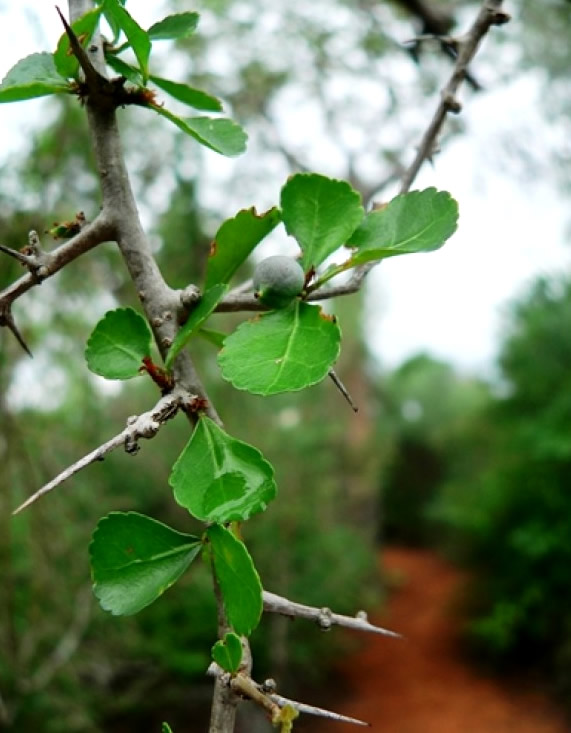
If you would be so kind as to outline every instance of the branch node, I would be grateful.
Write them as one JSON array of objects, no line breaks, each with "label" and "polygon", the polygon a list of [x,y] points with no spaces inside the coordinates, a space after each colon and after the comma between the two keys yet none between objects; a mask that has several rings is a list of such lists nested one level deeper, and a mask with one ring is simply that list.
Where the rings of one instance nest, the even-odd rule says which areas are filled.
[{"label": "branch node", "polygon": [[31,230],[28,235],[28,249],[27,253],[35,257],[39,257],[44,254],[44,252],[41,247],[40,239],[38,234],[35,230]]},{"label": "branch node", "polygon": [[446,110],[454,114],[459,114],[462,109],[462,105],[452,93],[447,91],[443,93],[442,100],[443,98],[443,104]]},{"label": "branch node", "polygon": [[317,624],[322,631],[329,631],[333,625],[332,612],[330,608],[324,607],[320,611],[316,621]]},{"label": "branch node", "polygon": [[502,10],[498,9],[491,9],[491,24],[500,26],[510,22],[511,18],[510,14]]},{"label": "branch node", "polygon": [[197,286],[193,285],[189,285],[184,289],[179,292],[180,303],[182,307],[186,310],[188,310],[197,303],[201,296],[200,290]]},{"label": "branch node", "polygon": [[269,694],[275,693],[277,690],[277,685],[276,681],[272,678],[268,678],[262,683],[261,688],[264,693]]}]

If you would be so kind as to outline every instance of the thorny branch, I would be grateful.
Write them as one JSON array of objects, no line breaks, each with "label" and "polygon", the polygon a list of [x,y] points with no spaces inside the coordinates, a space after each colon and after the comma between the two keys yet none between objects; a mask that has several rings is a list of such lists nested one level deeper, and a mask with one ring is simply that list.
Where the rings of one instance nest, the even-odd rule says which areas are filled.
[{"label": "thorny branch", "polygon": [[400,634],[372,624],[368,621],[366,613],[360,610],[354,617],[333,613],[329,608],[318,608],[295,602],[283,597],[267,591],[263,591],[263,599],[264,611],[283,615],[294,618],[300,618],[313,621],[323,630],[328,630],[335,625],[354,630],[379,634],[396,638],[402,638]]},{"label": "thorny branch", "polygon": [[251,701],[268,712],[274,723],[279,723],[280,712],[285,708],[289,707],[298,713],[302,713],[338,722],[342,722],[368,728],[370,724],[361,720],[333,712],[326,709],[313,706],[284,697],[276,693],[276,682],[270,678],[260,685],[247,674],[240,672],[233,676],[226,672],[214,662],[207,669],[207,674],[214,677],[243,698]]},{"label": "thorny branch", "polygon": [[[176,334],[180,294],[170,289],[162,277],[141,224],[125,165],[114,107],[102,93],[103,87],[112,93],[104,75],[103,53],[100,41],[96,39],[87,52],[80,53],[80,62],[85,75],[87,113],[101,185],[103,203],[101,213],[74,237],[49,253],[37,250],[21,260],[29,272],[0,293],[0,325],[7,325],[19,336],[11,315],[11,305],[19,296],[101,242],[116,240],[151,327],[161,354],[165,355]],[[177,358],[174,369],[175,390],[161,399],[153,409],[130,421],[124,431],[80,460],[38,491],[15,511],[18,512],[83,468],[121,445],[135,449],[138,438],[153,436],[164,422],[175,414],[182,405],[183,396],[193,395],[208,400],[188,354],[183,351]],[[409,190],[423,162],[430,157],[447,114],[462,109],[455,96],[467,72],[467,67],[491,26],[508,22],[509,16],[501,10],[502,0],[485,0],[474,23],[466,35],[458,41],[458,54],[452,74],[442,93],[439,105],[424,135],[414,160],[402,176],[400,192]],[[263,597],[266,611],[315,620],[323,626],[334,624],[394,636],[399,635],[369,624],[366,618],[352,618],[295,603],[266,592]],[[226,679],[225,674],[216,674],[210,733],[226,733],[234,728],[235,709],[240,696],[244,693],[239,684]],[[357,269],[345,285],[323,288],[309,296],[309,300],[319,300],[355,292],[359,290],[370,266]],[[229,295],[218,307],[218,311],[261,310],[259,302],[252,295],[238,293]],[[280,707],[288,703],[305,712],[318,710],[280,697],[251,681],[258,691]],[[91,8],[91,0],[69,0],[71,23]],[[210,416],[219,423],[215,410],[207,403]],[[74,33],[65,25],[72,43]]]},{"label": "thorny branch", "polygon": [[[90,96],[91,89],[87,78],[87,115],[103,197],[103,210],[109,212],[115,227],[115,238],[145,314],[151,326],[159,350],[164,359],[177,333],[177,311],[180,306],[180,294],[172,290],[165,281],[155,259],[148,239],[143,229],[127,171],[114,107],[106,104],[100,93],[100,80],[94,76],[93,88],[94,96]],[[173,369],[174,380],[177,387],[195,395],[207,405],[206,412],[216,423],[221,424],[220,418],[211,403],[199,378],[189,354],[183,350],[176,358]],[[214,689],[210,733],[227,733],[234,730],[236,709],[238,700],[234,692],[216,682]],[[104,71],[102,42],[96,37],[88,49],[88,60],[102,76]],[[72,23],[91,7],[91,0],[68,0]],[[71,39],[73,30],[66,28]],[[220,614],[225,613],[219,602]]]},{"label": "thorny branch", "polygon": [[142,438],[149,439],[154,437],[165,422],[175,416],[185,402],[191,402],[193,396],[176,389],[174,391],[162,397],[150,411],[128,418],[127,425],[124,430],[67,468],[51,481],[43,486],[18,507],[12,514],[17,514],[32,504],[42,496],[48,493],[92,463],[103,460],[107,454],[123,445],[127,453],[134,454],[139,450],[138,441]]},{"label": "thorny branch", "polygon": [[468,66],[475,55],[482,40],[492,26],[507,23],[511,17],[501,9],[502,0],[485,0],[473,24],[465,36],[457,40],[458,46],[458,55],[451,75],[441,94],[440,102],[424,134],[415,157],[413,161],[403,176],[401,182],[400,193],[404,193],[409,190],[424,161],[431,156],[436,144],[440,131],[448,113],[458,114],[461,110],[461,105],[456,96],[458,89],[466,77]]},{"label": "thorny branch", "polygon": [[[1,251],[20,260],[28,269],[28,273],[24,275],[0,292],[0,326],[4,325],[13,328],[6,318],[6,313],[10,317],[12,303],[23,294],[60,270],[65,266],[99,244],[114,238],[114,230],[111,221],[106,212],[102,212],[90,223],[85,225],[78,234],[50,252],[44,251],[39,245],[39,240],[35,232],[30,232],[28,248],[31,250],[29,254],[17,252],[6,247],[2,246]],[[21,342],[22,346],[27,350],[26,346]]]}]

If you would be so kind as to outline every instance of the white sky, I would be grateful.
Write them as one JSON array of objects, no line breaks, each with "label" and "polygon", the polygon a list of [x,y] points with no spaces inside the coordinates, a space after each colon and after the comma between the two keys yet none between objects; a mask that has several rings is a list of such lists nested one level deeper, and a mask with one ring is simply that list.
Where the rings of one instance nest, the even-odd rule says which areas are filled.
[{"label": "white sky", "polygon": [[[537,113],[540,84],[536,78],[530,76],[498,91],[470,97],[462,113],[469,132],[448,144],[433,168],[426,166],[415,183],[415,189],[433,185],[450,191],[460,204],[460,230],[440,252],[391,258],[372,274],[368,289],[369,325],[373,331],[373,351],[384,366],[392,366],[421,349],[448,360],[465,370],[491,374],[496,353],[504,304],[515,295],[536,275],[569,267],[571,250],[565,243],[564,231],[568,223],[568,204],[557,193],[554,183],[519,181],[501,174],[490,163],[490,140],[501,130],[510,131],[515,120],[530,120],[542,125]],[[18,3],[0,2],[0,78],[20,58],[35,51],[53,49],[60,33],[59,20],[51,5],[42,12],[42,29],[30,27],[30,9],[37,9],[37,3],[23,1]],[[41,101],[0,106],[0,156],[22,147],[27,127],[37,124]],[[136,16],[144,26],[161,17],[159,3],[147,4],[139,3]]]}]

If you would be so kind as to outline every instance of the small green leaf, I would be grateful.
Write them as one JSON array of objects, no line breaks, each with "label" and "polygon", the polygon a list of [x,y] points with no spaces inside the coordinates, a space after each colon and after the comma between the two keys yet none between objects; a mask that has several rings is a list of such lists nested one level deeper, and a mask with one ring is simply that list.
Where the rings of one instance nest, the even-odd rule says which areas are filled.
[{"label": "small green leaf", "polygon": [[207,536],[210,541],[215,574],[221,590],[227,617],[230,624],[237,634],[248,636],[258,624],[263,610],[262,587],[259,576],[251,558],[244,544],[229,531],[219,525],[213,525],[207,529]]},{"label": "small green leaf", "polygon": [[[113,34],[112,45],[116,44],[119,38],[121,32],[121,28],[115,19],[114,15],[107,9],[103,5],[103,13],[107,22],[111,29]],[[126,1],[127,0],[119,0],[124,7]]]},{"label": "small green leaf", "polygon": [[298,301],[288,308],[263,314],[240,325],[236,331],[227,337],[217,359],[224,377],[237,388],[257,394],[267,395],[299,390],[319,382],[326,376],[339,355],[340,345],[340,330],[335,318],[324,313],[320,307]]},{"label": "small green leaf", "polygon": [[118,0],[104,0],[103,9],[107,17],[108,15],[112,17],[115,24],[120,27],[134,52],[138,62],[144,82],[146,82],[149,76],[148,65],[152,44],[147,32],[139,26]]},{"label": "small green leaf", "polygon": [[151,75],[149,78],[153,83],[171,96],[187,105],[199,110],[218,112],[222,111],[222,105],[219,99],[210,95],[205,92],[192,87],[186,84],[177,82]]},{"label": "small green leaf", "polygon": [[[78,79],[79,75],[79,64],[77,59],[71,50],[68,34],[64,31],[59,40],[56,50],[53,55],[55,65],[59,73],[62,77]],[[102,8],[98,7],[91,10],[86,13],[73,23],[71,27],[83,47],[87,47],[97,27]]]},{"label": "small green leaf", "polygon": [[292,176],[281,190],[281,199],[282,215],[287,232],[296,238],[302,250],[303,254],[301,262],[305,270],[318,266],[331,254],[346,242],[363,218],[364,214],[360,196],[347,182],[328,178],[314,173],[307,174],[303,173]]},{"label": "small green leaf", "polygon": [[277,225],[281,218],[281,211],[275,207],[258,215],[255,208],[240,211],[232,218],[225,221],[218,230],[211,246],[211,252],[207,262],[205,287],[209,287],[218,282],[228,283],[238,268],[247,258],[253,250]]},{"label": "small green leaf", "polygon": [[132,83],[138,86],[143,86],[143,78],[140,71],[122,60],[115,55],[108,52],[105,56],[106,63],[116,72]]},{"label": "small green leaf", "polygon": [[215,331],[210,329],[200,328],[198,331],[198,335],[202,338],[210,343],[219,349],[221,349],[228,334],[221,332]]},{"label": "small green leaf", "polygon": [[96,326],[88,341],[85,353],[88,367],[91,371],[108,379],[127,379],[137,376],[142,365],[143,358],[150,355],[152,334],[144,318],[130,308],[108,311]]},{"label": "small green leaf", "polygon": [[171,728],[168,723],[164,722],[163,721],[161,729],[161,733],[173,733]]},{"label": "small green leaf", "polygon": [[176,501],[198,519],[212,522],[245,521],[255,514],[265,510],[269,502],[275,498],[277,491],[272,466],[255,447],[233,438],[216,425],[210,418],[203,416],[199,421],[189,441],[174,465],[168,482],[173,488]]},{"label": "small green leaf", "polygon": [[193,334],[207,319],[212,313],[219,302],[227,291],[227,286],[223,284],[218,284],[207,290],[202,296],[200,300],[191,312],[186,322],[179,331],[168,353],[165,363],[166,368],[170,369],[176,357],[188,342]]},{"label": "small green leaf", "polygon": [[185,12],[168,16],[154,24],[149,28],[147,32],[152,41],[159,40],[173,40],[188,37],[195,31],[199,20],[199,14],[195,12]]},{"label": "small green leaf", "polygon": [[147,516],[133,512],[113,512],[99,521],[89,548],[91,568],[95,594],[104,610],[110,611],[114,615],[133,615],[154,601],[179,578],[202,548],[201,538],[179,532]]},{"label": "small green leaf", "polygon": [[10,69],[0,84],[0,103],[20,101],[37,97],[45,96],[57,93],[68,93],[72,91],[68,81],[58,73],[52,54],[46,53],[35,53],[20,60]]},{"label": "small green leaf", "polygon": [[422,191],[415,191],[397,196],[384,208],[369,213],[348,241],[347,246],[357,248],[350,261],[352,267],[367,262],[401,254],[432,251],[441,247],[457,228],[458,212],[458,204],[447,192],[429,188]]},{"label": "small green leaf", "polygon": [[243,129],[232,120],[225,118],[196,117],[182,119],[163,107],[156,105],[149,105],[155,112],[169,120],[185,133],[191,136],[201,144],[223,155],[231,157],[238,155],[245,151],[247,136]]},{"label": "small green leaf", "polygon": [[223,640],[219,640],[212,648],[212,658],[220,667],[231,674],[235,674],[239,669],[242,658],[242,644],[239,636],[233,632],[229,632],[225,636]]}]

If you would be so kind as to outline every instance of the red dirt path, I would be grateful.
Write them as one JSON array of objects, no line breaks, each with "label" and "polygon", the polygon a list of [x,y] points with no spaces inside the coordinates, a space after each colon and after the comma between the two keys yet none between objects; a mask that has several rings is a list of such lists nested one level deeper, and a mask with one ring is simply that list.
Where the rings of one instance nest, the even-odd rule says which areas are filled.
[{"label": "red dirt path", "polygon": [[[457,628],[450,610],[461,576],[443,560],[428,550],[390,549],[383,553],[384,567],[388,572],[402,577],[402,585],[392,594],[385,613],[371,620],[402,633],[406,640],[394,640],[379,636],[369,637],[363,650],[345,658],[341,671],[345,688],[331,705],[338,711],[372,723],[370,730],[392,733],[569,733],[571,727],[553,705],[541,694],[511,687],[480,675],[462,659],[456,642]],[[331,733],[362,729],[332,722],[302,729],[316,733]]]}]

